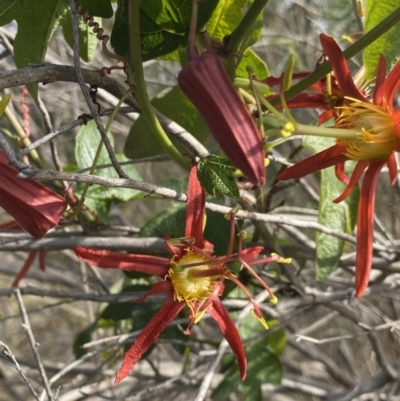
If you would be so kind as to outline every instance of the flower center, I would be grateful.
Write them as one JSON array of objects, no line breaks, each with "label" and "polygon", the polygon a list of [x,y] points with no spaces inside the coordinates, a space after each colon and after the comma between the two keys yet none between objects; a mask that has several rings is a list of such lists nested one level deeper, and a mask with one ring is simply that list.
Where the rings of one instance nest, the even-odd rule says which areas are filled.
[{"label": "flower center", "polygon": [[[215,275],[215,265],[211,266],[206,263],[208,259],[194,251],[188,250],[187,252],[179,261],[171,260],[171,267],[168,272],[168,275],[174,288],[175,296],[178,301],[186,301],[189,305],[195,301],[201,301],[209,298],[215,288],[215,286],[219,279],[220,275]],[[199,264],[205,262],[202,264],[190,267],[184,267],[187,265]],[[207,276],[206,270],[210,270],[210,274],[214,274],[214,275]]]},{"label": "flower center", "polygon": [[356,160],[386,160],[394,149],[396,142],[396,132],[390,112],[385,108],[369,103],[359,101],[355,99],[346,98],[352,102],[336,109],[341,113],[336,123],[336,128],[351,129],[357,129],[354,139],[337,138],[337,144],[346,146],[346,150],[345,154],[348,158]]}]

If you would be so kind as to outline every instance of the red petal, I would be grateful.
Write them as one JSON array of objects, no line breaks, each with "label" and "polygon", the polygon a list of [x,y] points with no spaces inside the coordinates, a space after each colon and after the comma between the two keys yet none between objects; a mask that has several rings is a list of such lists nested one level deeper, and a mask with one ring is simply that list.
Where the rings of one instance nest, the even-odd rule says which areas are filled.
[{"label": "red petal", "polygon": [[37,253],[35,250],[34,252],[30,252],[22,268],[14,280],[11,286],[12,287],[17,287],[19,284],[20,280],[24,278],[32,265],[37,254]]},{"label": "red petal", "polygon": [[280,173],[277,178],[280,180],[284,180],[300,178],[309,174],[331,166],[335,165],[339,163],[343,163],[348,159],[343,153],[346,148],[340,145],[335,145],[308,158],[299,162]]},{"label": "red petal", "polygon": [[148,349],[156,340],[168,324],[176,317],[186,304],[185,302],[175,302],[172,288],[167,297],[165,303],[152,319],[144,328],[132,346],[125,355],[120,369],[115,380],[115,384],[117,384],[126,377],[134,366]]},{"label": "red petal", "polygon": [[141,297],[136,300],[137,303],[143,303],[148,296],[155,295],[168,291],[171,287],[171,283],[168,279],[168,281],[161,281],[154,284],[149,291],[148,291]]},{"label": "red petal", "polygon": [[331,64],[334,72],[335,77],[337,80],[343,96],[348,96],[359,100],[365,102],[369,102],[360,92],[356,86],[353,80],[346,60],[343,55],[342,51],[333,38],[328,36],[324,34],[320,34],[320,39],[321,45]]},{"label": "red petal", "polygon": [[242,342],[236,327],[231,319],[231,318],[218,297],[216,297],[213,301],[211,306],[207,310],[208,312],[217,322],[223,335],[229,344],[232,350],[236,357],[239,368],[241,379],[244,380],[246,376],[247,362],[245,353]]},{"label": "red petal", "polygon": [[366,172],[362,182],[359,206],[358,208],[357,227],[356,263],[355,270],[355,277],[356,297],[361,297],[364,291],[368,285],[370,274],[372,258],[373,229],[374,221],[374,206],[376,186],[380,171],[385,163],[380,161],[372,163]]},{"label": "red petal", "polygon": [[133,271],[145,273],[158,276],[164,278],[170,267],[170,260],[168,259],[154,256],[118,253],[109,251],[82,247],[76,247],[72,249],[80,259],[96,267],[121,269],[127,271]]},{"label": "red petal", "polygon": [[264,163],[265,155],[262,138],[258,128],[247,108],[242,101],[227,74],[217,54],[211,51],[206,51],[201,56],[191,60],[187,66],[178,74],[178,82],[181,89],[197,108],[205,120],[212,134],[228,158],[246,175],[250,182],[257,186],[262,186],[266,180]]},{"label": "red petal", "polygon": [[203,233],[203,222],[205,206],[205,193],[197,177],[197,167],[196,165],[192,167],[189,178],[187,194],[186,219],[185,237],[193,237],[195,240],[195,245],[202,249],[204,248]]},{"label": "red petal", "polygon": [[391,71],[386,78],[377,95],[380,101],[380,105],[387,106],[391,111],[393,108],[393,101],[397,91],[400,85],[400,62],[397,62],[393,69]]},{"label": "red petal", "polygon": [[23,179],[17,177],[17,170],[8,164],[8,160],[4,154],[0,152],[0,167],[1,171],[0,190],[0,206],[16,220],[23,229],[35,237],[42,237],[49,230],[57,225],[62,214],[66,210],[67,204],[64,199],[35,181]]},{"label": "red petal", "polygon": [[373,103],[378,105],[382,105],[382,88],[384,88],[384,84],[386,75],[386,61],[383,55],[381,55],[379,59],[377,70],[373,99]]},{"label": "red petal", "polygon": [[354,170],[350,180],[346,188],[340,196],[333,200],[334,203],[338,203],[344,200],[350,195],[361,176],[364,171],[371,163],[369,160],[359,160]]},{"label": "red petal", "polygon": [[39,266],[42,271],[45,271],[46,266],[47,252],[48,251],[40,251],[39,254]]},{"label": "red petal", "polygon": [[337,163],[335,167],[335,173],[337,178],[346,185],[348,185],[350,180],[346,175],[345,172],[345,164],[343,163]]},{"label": "red petal", "polygon": [[389,157],[387,161],[388,171],[389,169],[390,185],[392,186],[396,183],[397,179],[397,163],[396,158],[394,152],[392,152]]}]

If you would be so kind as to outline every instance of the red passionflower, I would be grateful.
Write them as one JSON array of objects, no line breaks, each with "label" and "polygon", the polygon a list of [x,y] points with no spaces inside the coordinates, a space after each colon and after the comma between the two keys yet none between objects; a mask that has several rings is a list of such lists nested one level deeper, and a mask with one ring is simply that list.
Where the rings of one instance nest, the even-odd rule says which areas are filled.
[{"label": "red passionflower", "polygon": [[17,177],[18,171],[13,167],[8,164],[8,159],[4,154],[0,152],[0,169],[1,173],[0,180],[0,206],[15,219],[18,224],[26,231],[33,236],[38,238],[43,236],[52,228],[57,226],[60,218],[67,206],[65,199],[35,181],[23,179]]},{"label": "red passionflower", "polygon": [[[322,46],[331,64],[341,92],[345,97],[346,101],[341,106],[336,108],[339,116],[335,123],[335,128],[323,128],[309,127],[311,135],[321,135],[335,137],[337,141],[335,145],[302,161],[287,169],[277,177],[281,180],[298,178],[331,166],[337,166],[338,178],[344,180],[347,185],[345,190],[334,202],[344,201],[365,171],[362,181],[357,223],[356,270],[356,297],[360,297],[368,285],[372,258],[373,227],[374,217],[374,206],[376,186],[380,171],[384,165],[388,166],[391,185],[395,183],[397,176],[397,166],[394,152],[399,152],[400,146],[400,110],[394,108],[394,99],[396,92],[400,85],[400,63],[396,64],[392,71],[386,76],[386,62],[382,55],[379,60],[375,88],[372,99],[368,100],[359,90],[353,80],[346,61],[340,48],[332,38],[322,34],[320,37]],[[343,165],[348,160],[354,160],[358,161],[350,179],[343,177]]]},{"label": "red passionflower", "polygon": [[157,276],[161,279],[138,301],[142,303],[147,296],[166,292],[166,298],[162,307],[145,327],[125,356],[120,369],[115,380],[116,384],[126,377],[133,367],[165,328],[179,313],[185,306],[189,306],[189,327],[200,320],[204,313],[208,313],[216,320],[223,335],[230,345],[236,357],[239,366],[241,378],[245,379],[247,362],[243,346],[237,330],[219,297],[224,289],[224,279],[231,279],[246,293],[254,307],[254,315],[265,324],[261,311],[248,291],[227,268],[227,262],[238,261],[254,275],[271,294],[271,300],[276,300],[269,288],[253,270],[250,265],[274,261],[286,262],[276,255],[257,261],[253,261],[264,248],[257,246],[242,250],[240,242],[238,253],[232,254],[235,230],[233,215],[231,215],[231,240],[227,255],[222,257],[212,257],[213,246],[203,238],[203,221],[205,206],[205,194],[197,178],[197,170],[195,166],[190,173],[187,197],[187,209],[185,237],[172,240],[167,236],[165,244],[172,258],[166,258],[144,255],[126,254],[79,247],[73,250],[79,258],[97,267],[116,268],[127,271],[143,272]]}]

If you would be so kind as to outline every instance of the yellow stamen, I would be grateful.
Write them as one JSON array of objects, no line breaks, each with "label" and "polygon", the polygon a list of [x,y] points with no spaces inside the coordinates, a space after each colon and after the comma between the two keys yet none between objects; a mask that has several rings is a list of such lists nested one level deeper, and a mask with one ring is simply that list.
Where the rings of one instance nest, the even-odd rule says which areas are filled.
[{"label": "yellow stamen", "polygon": [[396,131],[393,124],[391,113],[385,108],[370,103],[362,102],[356,99],[350,98],[345,98],[353,102],[347,105],[336,108],[341,112],[336,124],[336,128],[353,129],[358,129],[355,139],[337,139],[337,143],[347,147],[345,155],[351,159],[358,160],[386,160],[395,147],[396,139]]}]

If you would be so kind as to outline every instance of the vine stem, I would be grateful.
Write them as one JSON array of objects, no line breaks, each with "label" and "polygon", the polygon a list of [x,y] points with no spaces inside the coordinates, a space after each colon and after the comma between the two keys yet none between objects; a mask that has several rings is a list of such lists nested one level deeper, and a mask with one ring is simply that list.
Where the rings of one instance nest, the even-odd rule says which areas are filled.
[{"label": "vine stem", "polygon": [[186,170],[190,170],[191,164],[178,150],[173,144],[163,129],[154,111],[147,93],[143,69],[140,30],[140,4],[139,0],[130,0],[128,4],[129,25],[130,51],[130,66],[135,82],[135,96],[141,109],[143,116],[160,143],[173,160],[174,160]]},{"label": "vine stem", "polygon": [[[243,41],[253,25],[259,15],[263,10],[267,4],[269,0],[254,0],[239,24],[232,32],[229,36],[228,42],[224,50],[228,54],[240,52],[240,47]],[[236,57],[230,57],[227,67],[228,72],[231,77],[234,77],[235,66],[240,62],[241,56],[238,60]]]}]

